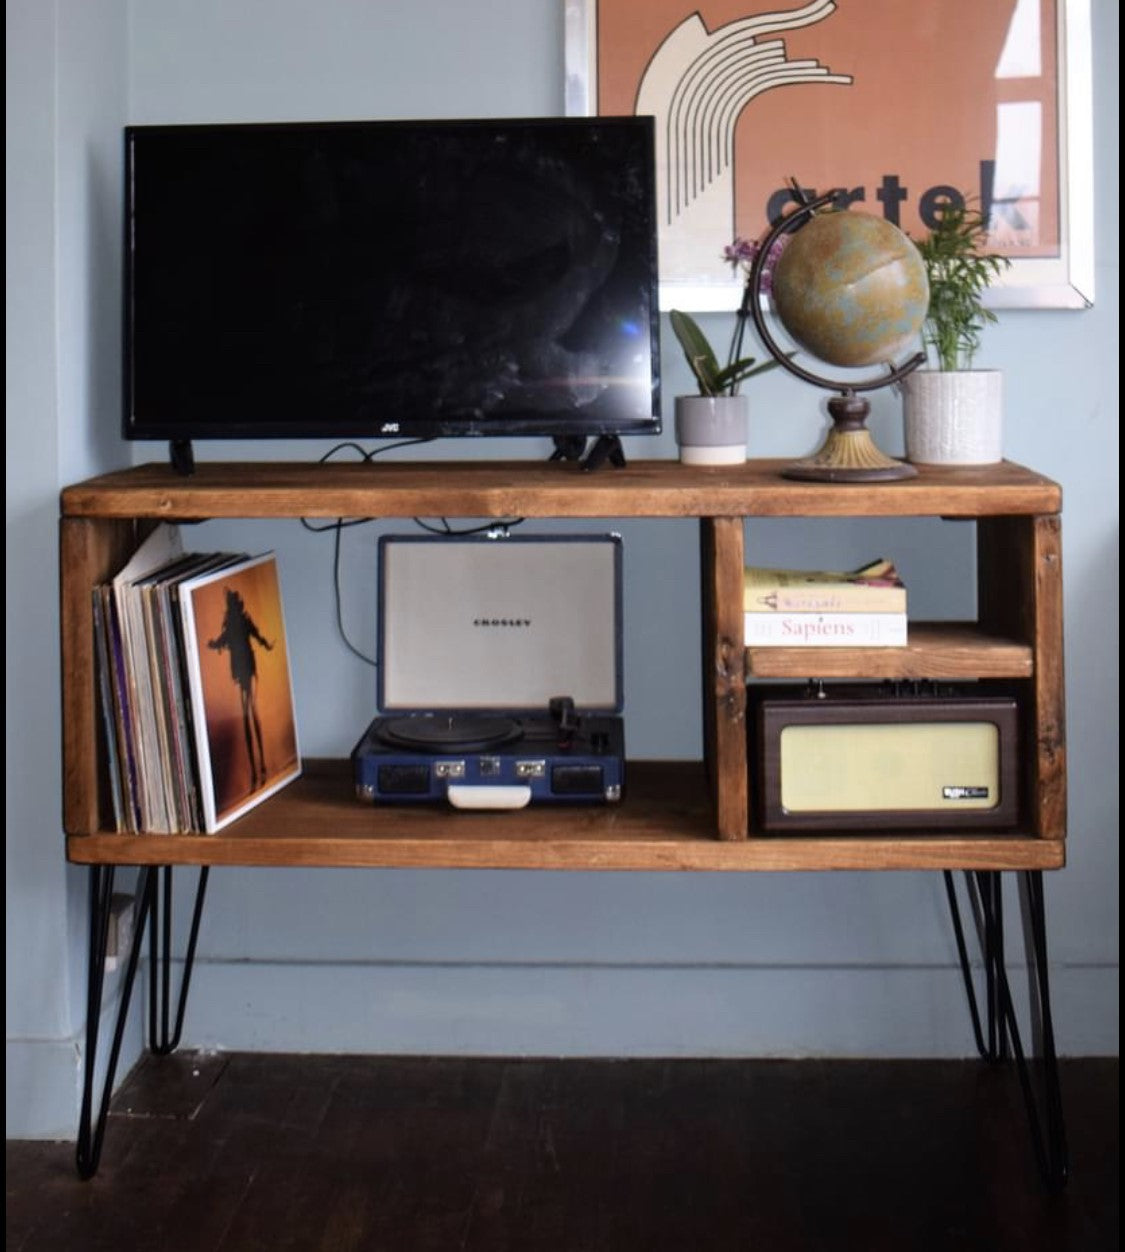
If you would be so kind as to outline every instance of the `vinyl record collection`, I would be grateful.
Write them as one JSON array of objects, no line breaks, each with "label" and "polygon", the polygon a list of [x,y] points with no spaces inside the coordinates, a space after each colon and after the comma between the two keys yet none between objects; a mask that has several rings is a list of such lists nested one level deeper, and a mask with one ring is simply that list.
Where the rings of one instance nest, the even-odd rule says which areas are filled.
[{"label": "vinyl record collection", "polygon": [[[97,677],[113,823],[119,833],[173,834],[216,830],[300,773],[275,557],[224,552],[184,553],[176,527],[159,527],[115,578],[93,589],[93,612]],[[270,712],[265,731],[259,710],[262,686],[268,686]],[[277,649],[277,659],[270,672],[256,658]]]}]

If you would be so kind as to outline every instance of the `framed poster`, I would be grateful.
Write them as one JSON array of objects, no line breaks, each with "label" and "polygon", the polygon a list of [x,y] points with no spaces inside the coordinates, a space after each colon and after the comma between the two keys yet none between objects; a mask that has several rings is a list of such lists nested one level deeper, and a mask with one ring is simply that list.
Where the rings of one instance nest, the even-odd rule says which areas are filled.
[{"label": "framed poster", "polygon": [[989,247],[1013,261],[987,295],[991,307],[1085,308],[1093,303],[1093,163],[1089,0],[813,0],[784,7],[774,0],[566,0],[567,111],[572,114],[651,114],[656,118],[662,307],[702,310],[736,308],[742,285],[720,253],[735,236],[757,240],[792,200],[791,178],[816,195],[840,187],[851,204],[885,217],[917,239],[925,235],[942,200],[964,196],[985,214],[990,225]]}]

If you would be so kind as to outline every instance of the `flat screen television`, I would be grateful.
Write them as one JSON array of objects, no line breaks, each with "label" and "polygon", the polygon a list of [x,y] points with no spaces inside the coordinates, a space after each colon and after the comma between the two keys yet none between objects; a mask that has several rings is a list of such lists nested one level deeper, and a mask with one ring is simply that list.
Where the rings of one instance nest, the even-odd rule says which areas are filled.
[{"label": "flat screen television", "polygon": [[658,286],[653,119],[616,117],[129,126],[125,131],[124,436],[132,440],[340,438],[429,438],[453,436],[550,436],[559,443],[660,431]]}]

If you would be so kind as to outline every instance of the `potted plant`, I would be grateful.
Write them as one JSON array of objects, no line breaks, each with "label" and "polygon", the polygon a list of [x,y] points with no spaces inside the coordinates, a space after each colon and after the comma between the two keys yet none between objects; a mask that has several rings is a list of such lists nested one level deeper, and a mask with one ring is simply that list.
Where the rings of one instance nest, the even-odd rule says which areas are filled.
[{"label": "potted plant", "polygon": [[985,325],[997,321],[995,313],[983,304],[984,295],[994,279],[1011,264],[1009,258],[985,251],[988,223],[966,198],[958,197],[941,204],[928,238],[915,242],[925,265],[929,286],[929,303],[922,334],[929,365],[908,376],[903,383],[906,456],[912,462],[943,464],[987,464],[1002,460],[1002,376],[999,370],[973,369]]},{"label": "potted plant", "polygon": [[[699,388],[698,394],[675,397],[675,430],[682,463],[701,465],[731,464],[745,461],[749,410],[748,397],[739,390],[743,382],[778,365],[774,358],[762,362],[742,354],[751,300],[757,297],[749,287],[751,268],[758,249],[756,243],[736,237],[723,251],[723,258],[743,273],[743,289],[725,365],[720,360],[696,320],[682,310],[671,310],[670,322]],[[765,268],[763,287],[768,290],[769,267]]]}]

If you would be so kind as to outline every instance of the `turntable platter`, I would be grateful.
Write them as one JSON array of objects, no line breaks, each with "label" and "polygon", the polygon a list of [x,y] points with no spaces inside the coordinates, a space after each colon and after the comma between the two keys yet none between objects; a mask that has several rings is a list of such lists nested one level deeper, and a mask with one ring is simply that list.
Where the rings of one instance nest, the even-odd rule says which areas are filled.
[{"label": "turntable platter", "polygon": [[523,732],[520,723],[514,719],[501,716],[461,716],[422,715],[380,720],[375,728],[376,737],[385,744],[428,751],[487,751],[519,739]]}]

